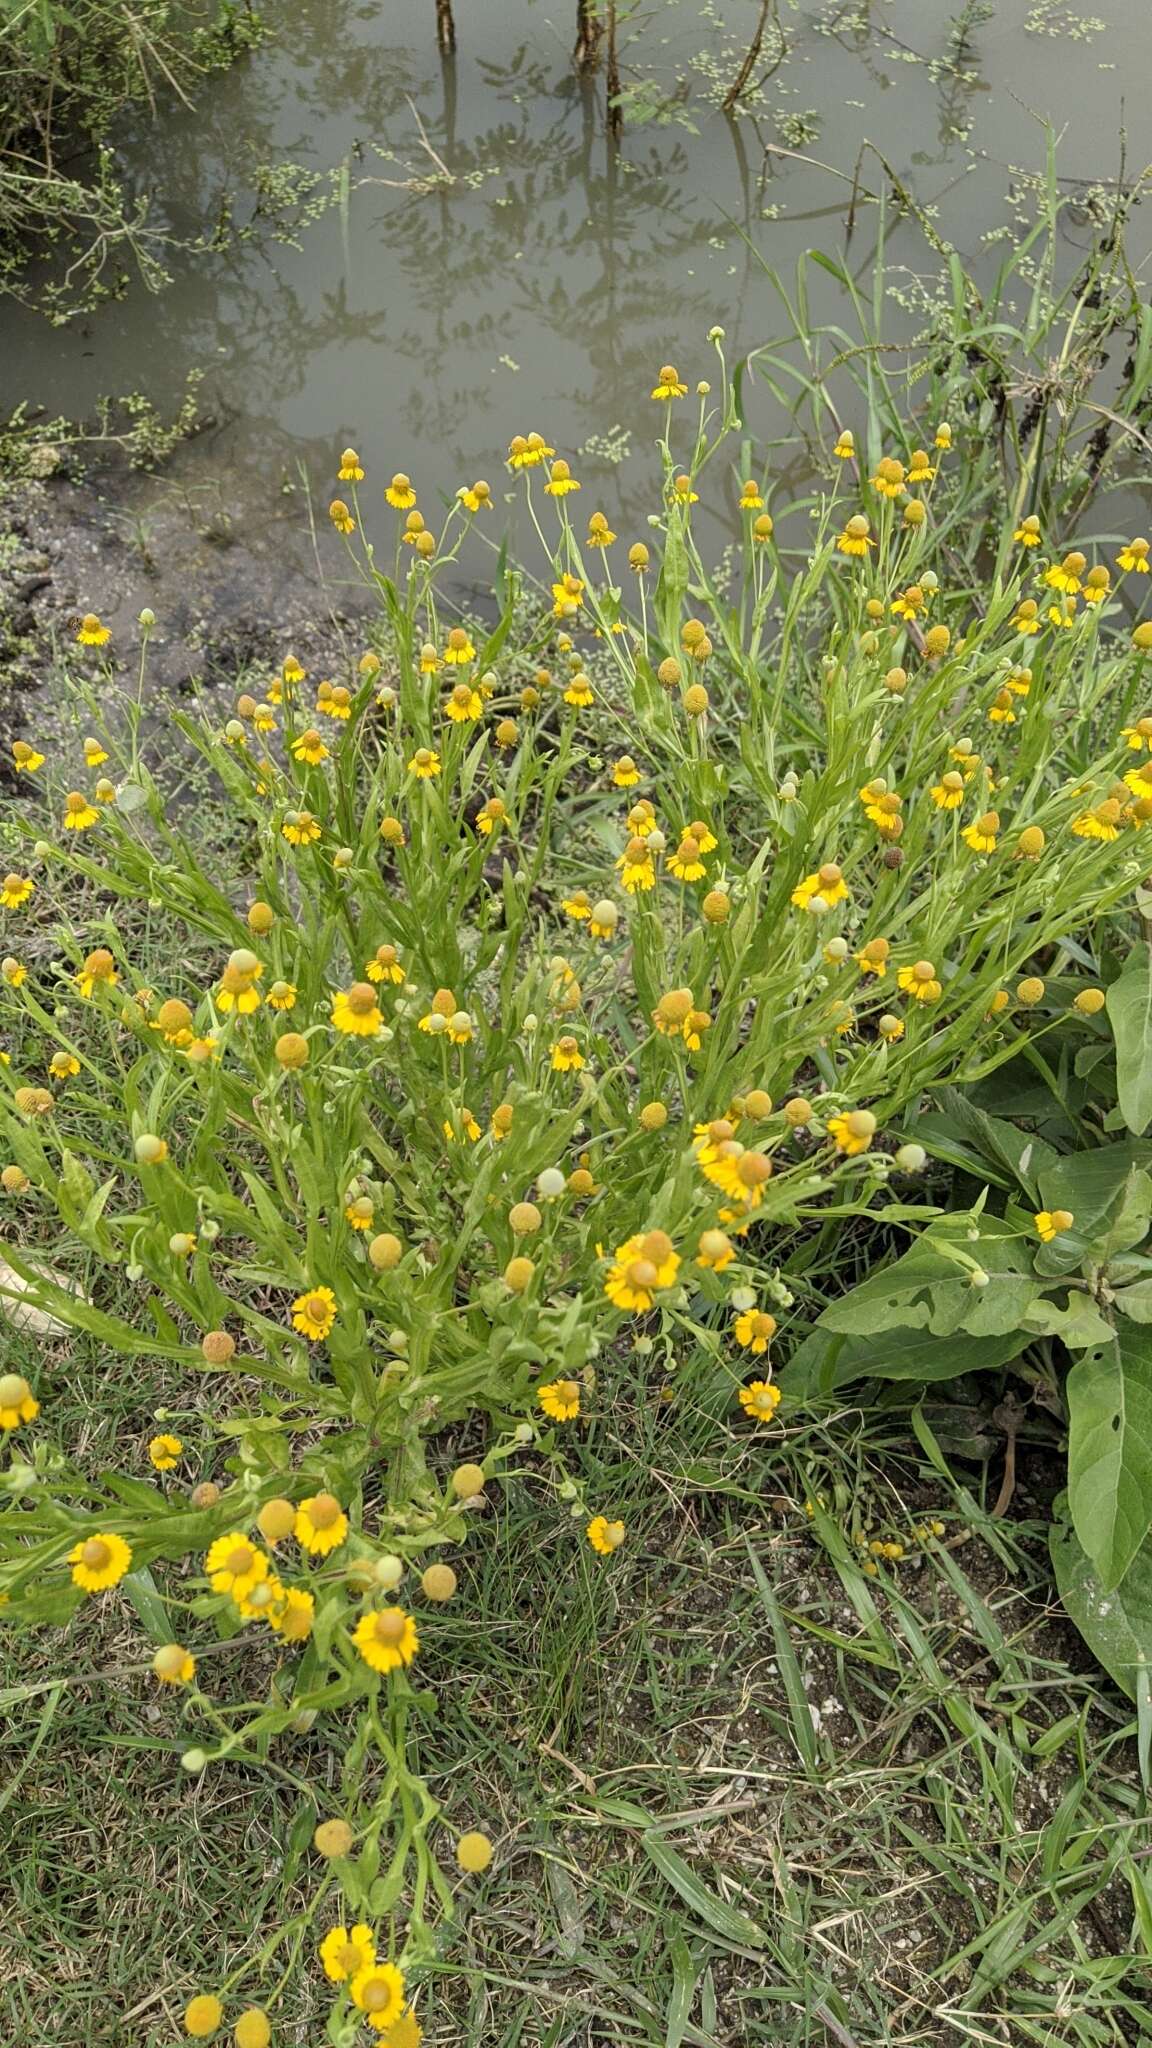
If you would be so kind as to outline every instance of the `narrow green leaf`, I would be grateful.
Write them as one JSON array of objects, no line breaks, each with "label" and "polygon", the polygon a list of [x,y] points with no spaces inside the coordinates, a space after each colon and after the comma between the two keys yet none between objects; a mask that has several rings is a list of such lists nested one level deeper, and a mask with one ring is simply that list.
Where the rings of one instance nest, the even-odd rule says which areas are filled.
[{"label": "narrow green leaf", "polygon": [[657,1831],[647,1831],[641,1837],[641,1843],[649,1859],[696,1918],[724,1940],[739,1948],[761,1950],[768,1947],[768,1936],[749,1916],[730,1906],[707,1887],[691,1866]]}]

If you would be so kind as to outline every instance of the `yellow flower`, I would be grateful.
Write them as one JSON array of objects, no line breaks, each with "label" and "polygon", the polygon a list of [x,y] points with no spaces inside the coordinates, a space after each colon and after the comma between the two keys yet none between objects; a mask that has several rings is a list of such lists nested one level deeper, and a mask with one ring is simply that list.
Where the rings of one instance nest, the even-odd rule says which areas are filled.
[{"label": "yellow flower", "polygon": [[594,702],[594,693],[589,677],[581,670],[572,675],[563,695],[565,703],[578,708],[585,708]]},{"label": "yellow flower", "polygon": [[466,630],[457,626],[448,633],[444,655],[444,662],[449,665],[462,665],[476,659],[476,650]]},{"label": "yellow flower", "polygon": [[655,886],[655,873],[652,854],[644,838],[635,835],[615,864],[621,875],[621,885],[629,895],[650,890]]},{"label": "yellow flower", "polygon": [[580,483],[572,477],[568,463],[562,459],[557,459],[551,466],[549,481],[544,487],[547,494],[558,497],[562,497],[581,488]]},{"label": "yellow flower", "polygon": [[111,987],[118,982],[118,976],[112,954],[107,949],[98,947],[86,957],[82,968],[74,978],[84,1000],[90,1000],[98,983]]},{"label": "yellow flower", "polygon": [[386,501],[397,510],[407,510],[416,505],[416,493],[411,484],[410,478],[406,474],[399,472],[394,474],[385,492]]},{"label": "yellow flower", "polygon": [[77,641],[82,645],[99,647],[107,644],[111,637],[110,629],[105,626],[96,614],[86,613],[81,620],[75,636]]},{"label": "yellow flower", "polygon": [[470,486],[461,487],[457,492],[457,498],[469,511],[475,514],[482,510],[492,508],[492,497],[491,488],[486,480],[479,479]]},{"label": "yellow flower", "polygon": [[586,1059],[579,1047],[578,1041],[572,1035],[564,1035],[551,1046],[551,1068],[558,1072],[579,1071],[585,1067]]},{"label": "yellow flower", "polygon": [[590,517],[586,544],[591,548],[605,548],[613,543],[617,537],[616,533],[610,529],[607,519],[603,513],[595,512]]},{"label": "yellow flower", "polygon": [[664,1231],[653,1230],[630,1238],[618,1248],[604,1284],[604,1293],[616,1307],[636,1313],[642,1313],[652,1308],[655,1292],[675,1286],[680,1260]]},{"label": "yellow flower", "polygon": [[775,1318],[767,1312],[751,1309],[738,1314],[734,1322],[733,1333],[738,1343],[758,1355],[765,1354],[778,1326]]},{"label": "yellow flower", "polygon": [[942,451],[949,451],[952,447],[952,429],[948,423],[943,422],[936,428],[935,439],[935,446]]},{"label": "yellow flower", "polygon": [[554,599],[553,616],[559,618],[572,617],[582,604],[585,585],[583,581],[570,572],[565,572],[560,579],[551,586]]},{"label": "yellow flower", "polygon": [[317,765],[330,757],[328,748],[319,732],[314,728],[309,728],[297,737],[291,744],[291,752],[296,761],[313,765]]},{"label": "yellow flower", "polygon": [[172,1435],[162,1434],[151,1438],[148,1447],[149,1460],[158,1472],[165,1472],[175,1469],[184,1448],[181,1439]]},{"label": "yellow flower", "polygon": [[1086,605],[1097,605],[1103,603],[1109,594],[1111,578],[1108,569],[1103,566],[1096,566],[1087,572],[1083,586],[1083,598]]},{"label": "yellow flower", "polygon": [[622,1520],[610,1521],[603,1515],[597,1515],[587,1525],[586,1536],[590,1545],[600,1555],[609,1556],[623,1543],[626,1534],[625,1525]]},{"label": "yellow flower", "polygon": [[[1131,726],[1121,729],[1121,737],[1126,740],[1129,749],[1136,751],[1145,750],[1152,754],[1152,717],[1144,716],[1134,722]],[[1139,777],[1142,772],[1138,769],[1131,772]]]},{"label": "yellow flower", "polygon": [[703,1231],[700,1236],[695,1264],[705,1270],[720,1272],[735,1260],[736,1253],[735,1248],[725,1232],[715,1229]]},{"label": "yellow flower", "polygon": [[867,942],[853,957],[861,972],[881,978],[885,977],[890,951],[890,945],[887,939],[881,937]]},{"label": "yellow flower", "polygon": [[1013,540],[1024,547],[1029,548],[1039,545],[1041,540],[1041,526],[1039,518],[1035,515],[1028,515],[1022,519],[1013,534]]},{"label": "yellow flower", "polygon": [[0,894],[0,904],[7,908],[15,909],[27,902],[33,893],[35,885],[31,880],[15,873],[9,873],[4,879]]},{"label": "yellow flower", "polygon": [[329,516],[335,530],[342,535],[351,535],[356,529],[356,521],[352,516],[347,505],[343,500],[336,498],[331,501],[329,507]]},{"label": "yellow flower", "polygon": [[306,1640],[312,1629],[315,1611],[315,1599],[311,1593],[297,1588],[280,1588],[278,1596],[267,1616],[270,1627],[287,1641],[300,1642]]},{"label": "yellow flower", "polygon": [[901,968],[897,973],[897,985],[915,1000],[924,1003],[937,1001],[942,993],[942,985],[937,977],[933,962],[920,960],[912,965]]},{"label": "yellow flower", "polygon": [[194,1679],[196,1668],[196,1658],[178,1643],[167,1643],[157,1649],[152,1660],[152,1669],[155,1676],[161,1683],[173,1686],[187,1685]]},{"label": "yellow flower", "polygon": [[680,880],[687,882],[698,880],[706,874],[705,864],[700,858],[700,850],[697,840],[690,834],[686,834],[677,849],[668,856],[667,866],[669,871]]},{"label": "yellow flower", "polygon": [[924,450],[914,450],[910,458],[907,473],[908,482],[916,483],[933,479],[937,470]]},{"label": "yellow flower", "polygon": [[414,1619],[398,1606],[389,1606],[382,1609],[369,1611],[362,1616],[354,1632],[353,1641],[362,1658],[373,1670],[386,1673],[411,1663],[419,1648],[419,1639]]},{"label": "yellow flower", "polygon": [[965,786],[965,777],[956,770],[950,770],[943,775],[939,783],[931,786],[929,793],[934,804],[939,808],[949,810],[958,808],[963,801]]},{"label": "yellow flower", "polygon": [[619,915],[615,905],[609,899],[601,898],[592,907],[589,922],[589,932],[592,937],[604,940],[610,939],[615,935]]},{"label": "yellow flower", "polygon": [[408,772],[414,775],[416,779],[425,780],[432,779],[441,773],[441,765],[438,753],[423,747],[418,749],[407,764]]},{"label": "yellow flower", "polygon": [[451,1143],[457,1142],[458,1138],[465,1138],[472,1143],[478,1142],[482,1135],[481,1126],[466,1105],[462,1105],[456,1116],[458,1121],[445,1120],[442,1127],[445,1138]]},{"label": "yellow flower", "polygon": [[354,448],[349,447],[342,451],[338,475],[339,481],[360,481],[364,479],[365,473],[358,454]]},{"label": "yellow flower", "polygon": [[849,891],[843,879],[841,870],[836,863],[826,863],[817,871],[805,877],[792,892],[790,902],[797,907],[807,910],[815,898],[819,897],[823,904],[830,907],[848,899]]},{"label": "yellow flower", "polygon": [[1034,1221],[1037,1232],[1043,1243],[1050,1243],[1059,1235],[1071,1228],[1074,1221],[1073,1212],[1061,1209],[1051,1211],[1043,1210],[1035,1214]]},{"label": "yellow flower", "polygon": [[268,1006],[279,1012],[289,1012],[294,1008],[298,999],[298,990],[296,985],[283,980],[277,980],[269,987],[267,998]]},{"label": "yellow flower", "polygon": [[130,1568],[133,1556],[130,1546],[117,1534],[107,1532],[93,1535],[77,1543],[67,1555],[72,1568],[71,1578],[74,1584],[85,1592],[96,1593],[114,1586]]},{"label": "yellow flower", "polygon": [[656,383],[651,394],[653,400],[669,400],[683,397],[687,392],[687,385],[680,380],[677,369],[673,365],[667,364],[660,369]]},{"label": "yellow flower", "polygon": [[[1109,798],[1073,820],[1070,831],[1077,836],[1107,842],[1117,840],[1122,815],[1121,806],[1116,799]],[[1131,784],[1131,775],[1124,779]]]},{"label": "yellow flower", "polygon": [[399,960],[396,947],[387,943],[379,946],[374,956],[365,966],[365,974],[368,980],[375,983],[387,981],[398,986],[403,985],[406,978],[404,969]]},{"label": "yellow flower", "polygon": [[15,767],[18,772],[33,773],[43,764],[46,756],[24,741],[18,740],[12,743],[12,754]]},{"label": "yellow flower", "polygon": [[1123,571],[1148,574],[1150,544],[1146,538],[1138,537],[1127,542],[1116,559],[1118,567]]},{"label": "yellow flower", "polygon": [[479,692],[465,681],[456,684],[443,704],[443,709],[448,719],[456,723],[475,722],[482,716],[483,702]]},{"label": "yellow flower", "polygon": [[855,445],[853,432],[849,429],[845,429],[840,432],[833,450],[834,456],[843,461],[855,458]]},{"label": "yellow flower", "polygon": [[753,1422],[766,1424],[772,1421],[781,1398],[780,1390],[770,1381],[756,1380],[741,1388],[739,1392],[739,1402],[747,1415]]},{"label": "yellow flower", "polygon": [[267,1579],[269,1568],[268,1557],[241,1532],[230,1532],[216,1539],[209,1548],[204,1560],[204,1569],[214,1592],[231,1594],[238,1602],[248,1597],[255,1585]]},{"label": "yellow flower", "polygon": [[555,451],[538,433],[532,432],[527,437],[515,435],[509,445],[508,463],[515,470],[539,465],[545,459],[554,455]]},{"label": "yellow flower", "polygon": [[343,1925],[334,1926],[320,1943],[319,1956],[325,1973],[331,1982],[341,1983],[372,1967],[376,1960],[375,1939],[372,1929],[364,1923],[356,1923],[350,1931]]},{"label": "yellow flower", "polygon": [[109,757],[106,751],[98,740],[92,737],[87,737],[83,743],[83,749],[86,765],[90,768],[97,767],[106,761]]},{"label": "yellow flower", "polygon": [[1034,635],[1040,631],[1039,608],[1034,600],[1029,599],[1021,601],[1010,623],[1016,630],[1027,635]]},{"label": "yellow flower", "polygon": [[839,552],[850,557],[864,557],[869,547],[874,544],[870,536],[870,523],[864,515],[858,513],[848,520],[836,543]]},{"label": "yellow flower", "polygon": [[1016,714],[1013,704],[1013,696],[1010,688],[1004,687],[998,691],[995,698],[988,711],[989,722],[1012,724],[1017,722]]},{"label": "yellow flower", "polygon": [[33,1396],[27,1381],[22,1375],[9,1372],[0,1376],[0,1430],[7,1432],[34,1420],[40,1412],[40,1404]]},{"label": "yellow flower", "polygon": [[1080,591],[1082,587],[1081,581],[1086,565],[1086,557],[1080,552],[1074,550],[1065,556],[1061,563],[1053,563],[1045,573],[1045,582],[1055,590],[1070,595]]},{"label": "yellow flower", "polygon": [[612,777],[614,787],[627,788],[637,785],[641,779],[639,771],[633,758],[629,754],[618,757],[613,766]]},{"label": "yellow flower", "polygon": [[99,814],[82,793],[73,791],[66,794],[64,814],[62,822],[64,829],[79,831],[88,829],[98,822]]},{"label": "yellow flower", "polygon": [[884,457],[878,463],[876,472],[870,480],[873,486],[881,496],[892,499],[905,495],[905,472],[903,464],[894,458]]},{"label": "yellow flower", "polygon": [[989,811],[978,818],[962,832],[961,837],[972,850],[979,853],[987,853],[995,850],[1000,826],[999,814],[994,811]]},{"label": "yellow flower", "polygon": [[540,1386],[537,1390],[537,1399],[544,1412],[554,1420],[563,1421],[575,1418],[580,1412],[580,1384],[574,1380],[559,1380]]},{"label": "yellow flower", "polygon": [[294,1525],[294,1535],[299,1545],[310,1554],[325,1556],[344,1542],[348,1532],[348,1520],[337,1499],[331,1493],[323,1492],[301,1501],[297,1509]]},{"label": "yellow flower", "polygon": [[691,477],[686,474],[679,474],[673,479],[672,492],[675,501],[681,504],[691,504],[699,501],[698,494],[693,490]]},{"label": "yellow flower", "polygon": [[927,601],[923,588],[918,585],[910,585],[892,601],[890,608],[893,614],[907,621],[913,620],[926,609]]},{"label": "yellow flower", "polygon": [[764,500],[755,481],[750,479],[744,482],[739,501],[739,510],[763,510]]},{"label": "yellow flower", "polygon": [[308,810],[291,810],[285,813],[281,829],[282,835],[287,842],[295,846],[309,845],[317,842],[321,836],[321,827],[315,816]]},{"label": "yellow flower", "polygon": [[321,1341],[327,1337],[336,1319],[337,1307],[335,1294],[329,1287],[322,1285],[311,1288],[292,1303],[292,1323],[294,1328],[312,1341]]},{"label": "yellow flower", "polygon": [[876,1119],[869,1111],[857,1110],[839,1114],[828,1119],[827,1130],[838,1150],[849,1156],[856,1156],[869,1149],[876,1131]]}]

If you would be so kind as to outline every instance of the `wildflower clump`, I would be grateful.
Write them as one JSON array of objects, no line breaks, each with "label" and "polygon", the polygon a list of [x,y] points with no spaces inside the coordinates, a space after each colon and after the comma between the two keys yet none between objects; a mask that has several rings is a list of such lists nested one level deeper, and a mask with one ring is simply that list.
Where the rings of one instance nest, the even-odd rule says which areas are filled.
[{"label": "wildflower clump", "polygon": [[[864,466],[865,422],[838,430],[812,527],[792,532],[766,464],[718,470],[731,421],[701,384],[698,431],[678,367],[661,364],[649,385],[664,435],[644,542],[578,495],[587,480],[534,428],[511,439],[508,487],[524,494],[548,552],[501,581],[495,618],[459,616],[460,561],[494,511],[492,486],[464,482],[443,509],[400,469],[374,498],[355,447],[335,451],[324,534],[381,600],[372,642],[319,682],[286,649],[216,718],[179,716],[221,831],[171,807],[165,763],[117,666],[129,656],[90,612],[69,655],[89,738],[58,761],[12,741],[30,849],[4,880],[0,1098],[11,1309],[96,1338],[107,1361],[162,1358],[172,1407],[137,1419],[130,1484],[112,1487],[56,1436],[63,1365],[52,1346],[0,1376],[0,1434],[14,1470],[0,1588],[14,1627],[92,1629],[110,1612],[199,1789],[333,1715],[333,1768],[317,1780],[312,1899],[281,1933],[333,1996],[332,2038],[350,2021],[395,2048],[419,2043],[419,1990],[453,1894],[437,1845],[450,1822],[456,1873],[502,1881],[488,1834],[436,1809],[417,1776],[410,1723],[469,1652],[470,1553],[495,1539],[506,1494],[550,1516],[558,1571],[627,1575],[645,1539],[582,1453],[606,1418],[668,1399],[644,1361],[676,1352],[698,1404],[753,1462],[791,1422],[787,1368],[800,1314],[778,1270],[787,1245],[881,1201],[887,1176],[925,1164],[900,1127],[932,1086],[991,1072],[1035,1032],[1087,1032],[1106,1002],[1098,989],[1057,1010],[1043,966],[1062,932],[1126,899],[1146,872],[1152,750],[1148,621],[1116,627],[1114,573],[1004,511],[1001,581],[977,608],[933,538],[940,508],[952,518],[953,429],[918,428]],[[278,2024],[242,1968],[225,1992],[180,1989],[186,2035],[264,2048]],[[732,560],[718,584],[694,524],[737,476]],[[139,1616],[167,1592],[178,1640],[147,1640]],[[1143,590],[1149,545],[1134,538],[1112,566]],[[1046,1246],[1076,1227],[1068,1211],[1034,1213]],[[1104,738],[1091,754],[1077,707],[1091,700]]]}]

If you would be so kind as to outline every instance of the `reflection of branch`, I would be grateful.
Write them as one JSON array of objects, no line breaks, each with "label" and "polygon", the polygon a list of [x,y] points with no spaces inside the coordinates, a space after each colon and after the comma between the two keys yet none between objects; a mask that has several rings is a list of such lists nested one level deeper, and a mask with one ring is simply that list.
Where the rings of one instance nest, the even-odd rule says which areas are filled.
[{"label": "reflection of branch", "polygon": [[419,132],[421,143],[442,174],[446,179],[451,180],[451,174],[443,161],[432,146],[417,108],[411,97],[406,94],[405,98],[415,121]]},{"label": "reflection of branch", "polygon": [[761,0],[761,9],[754,36],[739,70],[722,103],[722,111],[730,114],[742,96],[761,53],[770,7],[773,12],[778,35],[782,46],[773,71],[778,68],[786,49],[775,0]]}]

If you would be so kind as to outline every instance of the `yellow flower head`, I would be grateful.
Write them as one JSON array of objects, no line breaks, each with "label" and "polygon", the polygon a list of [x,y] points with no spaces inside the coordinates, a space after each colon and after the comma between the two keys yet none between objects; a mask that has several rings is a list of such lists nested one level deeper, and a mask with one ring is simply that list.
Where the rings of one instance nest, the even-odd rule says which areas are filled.
[{"label": "yellow flower head", "polygon": [[106,645],[111,637],[110,629],[104,625],[98,615],[87,612],[82,618],[76,632],[75,638],[81,645],[98,647]]},{"label": "yellow flower head", "polygon": [[451,629],[447,637],[444,654],[444,662],[449,665],[463,665],[474,660],[476,656],[476,649],[467,631],[460,626]]},{"label": "yellow flower head", "polygon": [[810,910],[815,899],[821,909],[833,907],[840,902],[848,900],[849,892],[840,868],[836,863],[825,863],[820,869],[805,877],[791,894],[790,902],[798,908]]},{"label": "yellow flower head", "polygon": [[558,459],[552,464],[548,483],[544,487],[547,494],[557,497],[562,497],[581,488],[580,483],[572,477],[568,463],[562,459]]},{"label": "yellow flower head", "polygon": [[337,1307],[335,1294],[329,1287],[321,1285],[309,1289],[292,1303],[292,1323],[294,1328],[312,1341],[321,1341],[327,1337],[336,1319]]},{"label": "yellow flower head", "polygon": [[14,765],[18,772],[33,773],[44,763],[45,755],[23,740],[18,740],[12,743],[12,753]]},{"label": "yellow flower head", "polygon": [[1074,1220],[1073,1212],[1062,1209],[1056,1209],[1051,1211],[1043,1210],[1037,1213],[1034,1218],[1035,1227],[1042,1243],[1050,1243],[1059,1235],[1072,1227]]},{"label": "yellow flower head", "polygon": [[537,1399],[541,1408],[551,1418],[558,1421],[565,1421],[575,1418],[580,1412],[580,1384],[574,1380],[558,1380],[541,1386],[537,1390]]},{"label": "yellow flower head", "polygon": [[591,1520],[587,1526],[586,1537],[591,1547],[600,1555],[608,1556],[614,1553],[624,1541],[626,1532],[623,1520],[611,1520],[600,1514]]},{"label": "yellow flower head", "polygon": [[1042,537],[1040,519],[1033,513],[1021,519],[1013,534],[1013,541],[1028,549],[1039,545]]},{"label": "yellow flower head", "polygon": [[214,1592],[231,1594],[238,1602],[249,1597],[254,1587],[268,1577],[269,1563],[266,1554],[250,1541],[243,1532],[230,1532],[216,1539],[209,1548],[204,1561],[204,1568]]},{"label": "yellow flower head", "polygon": [[870,1148],[876,1129],[876,1118],[868,1111],[856,1110],[836,1115],[828,1119],[827,1128],[828,1134],[839,1151],[848,1156],[857,1156]]},{"label": "yellow flower head", "polygon": [[318,730],[309,727],[292,742],[291,751],[296,761],[310,765],[318,765],[329,758],[329,750]]},{"label": "yellow flower head", "polygon": [[184,1448],[181,1439],[171,1434],[162,1434],[151,1438],[148,1447],[149,1460],[158,1472],[165,1472],[175,1469]]},{"label": "yellow flower head", "polygon": [[772,1421],[781,1398],[780,1391],[771,1381],[756,1380],[741,1388],[739,1392],[740,1403],[749,1419],[758,1424],[766,1424]]},{"label": "yellow flower head", "polygon": [[1127,542],[1116,559],[1118,567],[1125,572],[1134,572],[1140,574],[1148,574],[1150,545],[1145,537],[1137,537]]},{"label": "yellow flower head", "polygon": [[853,459],[856,451],[853,431],[849,429],[842,429],[833,449],[834,456],[843,461]]},{"label": "yellow flower head", "polygon": [[865,515],[857,514],[848,519],[836,543],[839,552],[850,557],[864,557],[867,553],[868,548],[874,544],[870,536],[870,523]]},{"label": "yellow flower head", "polygon": [[1000,818],[998,812],[988,810],[962,831],[962,838],[973,851],[980,853],[989,853],[995,850],[1000,826]]},{"label": "yellow flower head", "polygon": [[320,1944],[319,1955],[325,1974],[334,1983],[344,1982],[371,1968],[376,1959],[375,1938],[372,1929],[364,1923],[358,1923],[349,1930],[345,1925],[337,1925],[331,1929]]},{"label": "yellow flower head", "polygon": [[0,1376],[0,1430],[8,1432],[34,1420],[40,1412],[40,1405],[33,1396],[27,1380],[20,1374],[9,1372]]},{"label": "yellow flower head", "polygon": [[354,1632],[353,1641],[363,1660],[375,1671],[386,1673],[410,1665],[419,1648],[419,1639],[415,1623],[405,1610],[395,1606],[371,1610],[362,1616]]},{"label": "yellow flower head", "polygon": [[687,385],[680,380],[677,369],[673,365],[665,364],[660,370],[651,394],[652,399],[661,401],[682,398],[687,392]]},{"label": "yellow flower head", "polygon": [[312,1555],[325,1556],[344,1542],[348,1532],[348,1520],[338,1500],[331,1493],[323,1492],[300,1501],[293,1526],[295,1538],[302,1548]]},{"label": "yellow flower head", "polygon": [[733,1328],[733,1333],[738,1343],[758,1355],[766,1352],[771,1339],[775,1334],[778,1326],[775,1318],[769,1313],[751,1308],[737,1315]]},{"label": "yellow flower head", "polygon": [[104,1532],[92,1535],[76,1544],[68,1554],[73,1584],[88,1593],[100,1592],[115,1585],[130,1570],[133,1551],[119,1534]]},{"label": "yellow flower head", "polygon": [[399,472],[393,475],[390,483],[385,492],[386,500],[393,508],[406,511],[416,505],[416,493],[407,474]]},{"label": "yellow flower head", "polygon": [[364,479],[365,473],[356,450],[350,447],[342,450],[338,475],[340,481],[360,481]]},{"label": "yellow flower head", "polygon": [[927,960],[919,960],[913,964],[899,969],[897,975],[897,985],[917,1002],[926,1003],[938,1001],[942,993],[942,985],[936,975],[934,964]]},{"label": "yellow flower head", "polygon": [[936,474],[936,469],[926,452],[920,449],[913,451],[908,465],[907,476],[909,482],[916,483],[933,479]]},{"label": "yellow flower head", "polygon": [[347,504],[342,499],[334,498],[329,505],[329,516],[335,530],[346,537],[356,531],[356,522],[351,513]]},{"label": "yellow flower head", "polygon": [[73,791],[66,794],[63,821],[64,829],[79,831],[89,829],[98,822],[99,813],[82,793]]},{"label": "yellow flower head", "polygon": [[1045,582],[1054,589],[1067,595],[1075,594],[1082,589],[1082,579],[1086,566],[1086,557],[1079,551],[1074,550],[1067,554],[1060,563],[1053,563],[1045,573]]},{"label": "yellow flower head", "polygon": [[563,1035],[551,1046],[551,1065],[553,1070],[557,1072],[579,1071],[586,1066],[586,1059],[580,1048],[576,1038],[570,1035]]},{"label": "yellow flower head", "polygon": [[606,548],[616,540],[617,534],[611,530],[606,516],[600,512],[595,512],[590,517],[586,545],[592,548]]},{"label": "yellow flower head", "polygon": [[873,486],[881,496],[892,500],[906,494],[904,465],[893,457],[883,457],[878,463],[876,472],[870,480]]},{"label": "yellow flower head", "polygon": [[642,1314],[652,1307],[656,1292],[675,1286],[680,1260],[669,1237],[663,1231],[653,1230],[632,1237],[619,1247],[604,1284],[605,1295],[617,1308]]}]

